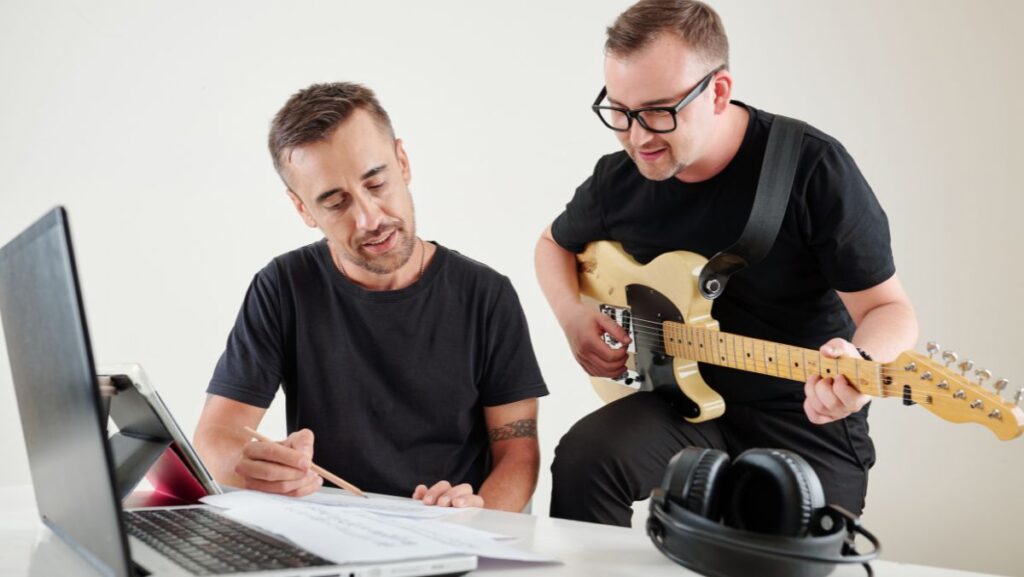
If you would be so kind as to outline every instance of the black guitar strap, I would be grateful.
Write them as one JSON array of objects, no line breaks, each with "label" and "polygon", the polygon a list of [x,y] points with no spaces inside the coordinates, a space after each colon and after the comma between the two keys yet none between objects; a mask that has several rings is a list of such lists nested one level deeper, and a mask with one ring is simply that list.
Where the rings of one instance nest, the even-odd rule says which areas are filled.
[{"label": "black guitar strap", "polygon": [[700,272],[698,285],[701,296],[712,301],[722,294],[730,277],[737,272],[762,260],[775,242],[787,207],[795,175],[805,127],[804,122],[776,114],[772,123],[753,204],[744,230],[739,240],[731,246],[713,256]]}]

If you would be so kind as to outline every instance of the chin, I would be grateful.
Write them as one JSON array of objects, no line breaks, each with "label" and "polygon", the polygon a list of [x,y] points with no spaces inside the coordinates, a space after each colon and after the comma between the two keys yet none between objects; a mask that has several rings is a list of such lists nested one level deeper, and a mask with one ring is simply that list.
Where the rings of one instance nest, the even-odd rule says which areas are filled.
[{"label": "chin", "polygon": [[678,166],[674,168],[653,167],[637,164],[638,169],[645,178],[654,181],[664,181],[670,179],[684,170],[686,166]]}]

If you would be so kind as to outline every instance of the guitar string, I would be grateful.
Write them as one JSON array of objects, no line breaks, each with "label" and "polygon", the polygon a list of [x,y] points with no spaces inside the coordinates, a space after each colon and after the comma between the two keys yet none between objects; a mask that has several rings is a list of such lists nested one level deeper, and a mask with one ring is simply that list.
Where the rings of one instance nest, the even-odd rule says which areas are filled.
[{"label": "guitar string", "polygon": [[[789,365],[778,362],[774,363],[767,359],[761,360],[755,355],[751,356],[748,352],[747,360],[743,359],[733,362],[734,367],[728,364],[718,365],[741,370],[749,370],[749,365],[754,364],[753,371],[770,376],[775,376],[799,382],[801,379],[793,378],[791,369],[788,377],[782,374],[781,367]],[[879,388],[883,391],[895,396],[905,397],[906,395],[903,390],[904,385],[896,383],[887,384],[883,382],[879,382],[877,387],[872,385],[859,386],[854,383],[849,384],[859,391],[875,392]],[[937,396],[955,398],[953,393],[940,389],[930,393],[911,388],[910,398],[916,396],[925,399],[933,398]],[[650,342],[646,345],[656,352],[667,354],[661,346],[662,340],[650,333],[638,332],[638,339],[641,340],[646,337]],[[839,361],[838,365],[847,364],[860,360],[846,357],[839,359],[826,359],[832,361]],[[697,361],[715,365],[718,361],[705,361],[698,358]],[[820,376],[829,378],[820,368],[817,372]],[[806,367],[799,372],[814,374],[814,370],[808,371]],[[712,350],[708,349],[707,353],[708,357],[715,354]],[[775,367],[774,373],[768,368]],[[955,399],[960,402],[965,399]],[[726,360],[729,355],[727,350]],[[698,350],[698,356],[702,355]],[[844,374],[841,370],[839,374]]]},{"label": "guitar string", "polygon": [[[885,394],[877,396],[888,398],[908,399],[917,403],[942,407],[948,407],[963,408],[966,400],[957,398],[951,393],[940,390],[929,393],[913,389],[908,396],[903,390],[903,385],[881,383],[879,387],[870,386],[860,387],[850,383],[858,392],[867,392],[874,393],[880,388]],[[754,371],[769,376],[775,376],[793,381],[800,382],[800,379],[784,376],[780,374],[774,375],[767,370],[767,364],[760,365],[755,361]],[[1001,398],[992,402],[996,403],[998,408],[1005,404],[1007,409],[1013,406],[1011,402]],[[728,367],[740,370],[751,370],[743,367]],[[697,361],[707,364],[715,364],[704,361]]]},{"label": "guitar string", "polygon": [[[777,347],[782,347],[804,351],[809,351],[820,356],[820,352],[811,349],[793,345],[789,345],[782,343],[776,343],[751,337],[747,337],[700,327],[693,327],[680,323],[681,326],[697,331],[707,335],[717,334],[729,336],[734,339],[740,339],[754,341],[755,346],[760,341],[763,349],[767,345],[771,345]],[[663,323],[656,321],[651,321],[637,317],[633,317],[633,319],[651,325],[643,332],[656,335],[660,338],[665,332],[662,328]],[[887,369],[884,363],[877,363],[883,374],[892,374],[904,372],[897,369]],[[863,360],[855,357],[840,357],[840,359],[845,359],[857,361]],[[826,357],[820,357],[824,360],[831,361],[838,360]],[[947,365],[940,370],[948,369]],[[966,378],[962,373],[961,377]]]},{"label": "guitar string", "polygon": [[[935,397],[952,400],[958,403],[963,403],[966,399],[959,399],[954,397],[954,393],[941,389],[935,391],[930,393],[916,390],[912,388],[909,396],[912,401],[916,397],[922,399],[922,404],[934,404]],[[878,387],[871,385],[861,386],[851,383],[852,386],[859,391],[874,392],[879,389],[890,394],[887,396],[906,398],[907,396],[903,390],[904,385],[892,383],[888,384],[880,382]],[[768,369],[773,364],[777,369],[782,366],[780,362],[773,363],[767,360],[759,360],[756,355],[751,355],[748,353],[747,357],[753,361],[754,367],[754,372],[758,372],[769,376],[776,376],[780,378],[785,378],[799,382],[799,379],[783,376],[778,369],[773,375]],[[638,336],[644,336],[650,338],[652,342],[648,345],[658,344],[650,347],[656,352],[667,354],[662,345],[663,331],[642,330],[635,327],[635,331]],[[850,357],[842,357],[838,359],[831,359],[824,357],[820,357],[820,353],[814,352],[812,354],[818,354],[821,359],[827,361],[836,361],[840,364],[845,361],[847,364],[851,361],[855,362],[861,360]],[[883,376],[890,376],[890,373],[901,373],[898,370],[894,371],[887,370],[878,362],[879,370],[879,374]],[[717,332],[706,329],[699,329],[707,334]],[[998,402],[1001,404],[1010,402],[999,397]],[[740,361],[745,365],[751,364],[744,360],[733,362],[738,365]],[[742,367],[737,366],[729,368],[735,368],[741,370],[746,370]],[[715,364],[714,362],[706,361],[699,361],[708,364]],[[970,385],[981,387],[981,385],[973,382]],[[638,320],[654,324],[652,321],[645,321],[642,319],[635,319]],[[707,349],[709,354],[715,354],[709,349]],[[802,372],[809,373],[805,367]],[[988,390],[983,388],[983,391],[990,394]],[[822,378],[827,375],[821,374]],[[783,345],[781,346],[787,347],[790,345]],[[730,367],[728,364],[722,366]],[[737,337],[742,339],[747,337]],[[819,369],[818,373],[823,372]],[[815,372],[810,371],[812,375]]]}]

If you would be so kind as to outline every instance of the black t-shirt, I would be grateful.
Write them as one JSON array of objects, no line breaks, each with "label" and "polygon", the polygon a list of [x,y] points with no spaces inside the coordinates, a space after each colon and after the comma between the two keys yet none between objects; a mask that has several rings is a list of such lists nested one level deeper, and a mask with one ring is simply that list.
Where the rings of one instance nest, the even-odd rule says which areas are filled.
[{"label": "black t-shirt", "polygon": [[[803,141],[790,200],[775,244],[762,261],[734,275],[711,311],[726,332],[815,349],[834,337],[851,338],[855,326],[835,291],[852,292],[868,289],[890,278],[895,272],[886,215],[852,158],[837,140],[808,125]],[[565,249],[579,254],[591,240],[617,240],[639,262],[646,263],[665,251],[684,250],[710,257],[739,239],[750,213],[773,115],[734,101],[750,113],[750,121],[738,153],[722,172],[705,181],[687,184],[674,177],[658,182],[646,179],[624,151],[604,156],[551,227],[554,240]],[[730,402],[765,400],[802,394],[802,383],[701,364],[702,377]],[[691,282],[690,271],[680,271],[680,282]]]},{"label": "black t-shirt", "polygon": [[207,392],[263,408],[268,407],[280,385],[285,393],[288,432],[308,427],[315,433],[315,462],[369,492],[410,495],[416,484],[447,480],[479,488],[489,467],[489,443],[482,409],[548,394],[532,349],[525,318],[510,280],[486,266],[440,246],[421,279],[406,288],[392,291],[368,291],[352,283],[335,268],[325,240],[276,257],[252,282]]}]

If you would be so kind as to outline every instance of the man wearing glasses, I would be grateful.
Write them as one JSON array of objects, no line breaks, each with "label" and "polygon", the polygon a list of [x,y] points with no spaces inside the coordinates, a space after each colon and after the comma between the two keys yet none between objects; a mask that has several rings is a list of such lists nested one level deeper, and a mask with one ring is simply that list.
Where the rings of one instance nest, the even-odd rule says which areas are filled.
[{"label": "man wearing glasses", "polygon": [[[580,365],[592,376],[616,377],[624,373],[627,350],[608,347],[603,334],[628,344],[629,335],[615,322],[579,301],[575,256],[592,240],[617,240],[637,261],[647,262],[665,251],[684,250],[711,257],[739,239],[750,213],[774,115],[730,99],[732,80],[728,65],[728,42],[718,15],[703,3],[683,0],[642,0],[622,13],[607,33],[604,86],[592,108],[625,150],[604,156],[539,241],[535,252],[539,281]],[[644,498],[660,483],[669,458],[685,446],[711,447],[735,455],[749,447],[789,448],[807,458],[821,480],[828,500],[858,514],[863,510],[868,471],[875,459],[867,423],[867,399],[840,377],[798,383],[731,369],[701,365],[703,379],[724,397],[728,407],[721,418],[692,425],[665,399],[653,393],[636,393],[607,405],[580,420],[560,441],[553,465],[551,516],[629,526],[632,502]],[[826,358],[870,356],[886,362],[914,344],[917,333],[916,317],[895,273],[886,216],[852,158],[838,141],[808,126],[801,142],[795,179],[779,233],[765,259],[735,275],[713,309],[722,331],[819,350]],[[690,282],[691,271],[679,270],[679,283]]]}]

